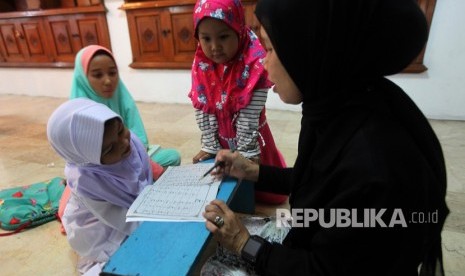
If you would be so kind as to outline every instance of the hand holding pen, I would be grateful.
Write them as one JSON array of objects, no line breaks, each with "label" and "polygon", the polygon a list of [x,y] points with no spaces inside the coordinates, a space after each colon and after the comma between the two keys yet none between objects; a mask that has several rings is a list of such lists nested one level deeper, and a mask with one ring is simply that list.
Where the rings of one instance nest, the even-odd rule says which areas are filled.
[{"label": "hand holding pen", "polygon": [[[202,179],[212,172],[215,168],[216,169],[220,167],[224,167],[225,163],[224,161],[219,161],[217,160],[211,168],[205,172],[205,174],[200,178]],[[235,152],[235,149],[231,149],[230,152],[233,153]]]},{"label": "hand holding pen", "polygon": [[226,175],[234,177],[240,179],[245,179],[254,182],[258,180],[259,165],[242,156],[241,154],[232,150],[220,150],[216,156],[216,161],[213,169],[209,170],[213,176],[221,176]]}]

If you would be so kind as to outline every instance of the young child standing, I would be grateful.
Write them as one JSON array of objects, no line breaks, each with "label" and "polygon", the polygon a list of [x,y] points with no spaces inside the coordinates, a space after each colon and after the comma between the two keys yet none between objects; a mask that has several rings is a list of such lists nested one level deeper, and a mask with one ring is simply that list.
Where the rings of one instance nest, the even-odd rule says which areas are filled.
[{"label": "young child standing", "polygon": [[[149,143],[145,129],[137,107],[132,97],[119,76],[117,66],[114,58],[111,52],[107,49],[98,45],[90,45],[80,50],[77,55],[75,61],[75,66],[70,98],[88,98],[94,101],[104,104],[121,116],[125,125],[134,133],[138,136],[147,149]],[[158,173],[164,170],[160,167],[175,166],[180,165],[180,155],[178,151],[174,149],[168,149],[160,148],[152,157],[153,161],[160,165],[154,168]]]},{"label": "young child standing", "polygon": [[71,246],[80,256],[78,267],[80,273],[84,273],[95,265],[103,265],[119,247],[122,241],[139,225],[135,222],[125,223],[125,216],[128,209],[142,189],[153,182],[149,158],[144,146],[137,136],[128,130],[124,125],[121,117],[106,106],[88,99],[80,98],[67,101],[56,109],[48,120],[47,129],[48,139],[53,149],[66,161],[65,174],[71,194],[64,211],[62,222],[67,234],[67,238]]},{"label": "young child standing", "polygon": [[[198,43],[192,68],[192,87],[189,95],[195,109],[196,120],[201,132],[201,150],[193,159],[194,163],[211,158],[221,149],[235,149],[245,157],[258,163],[280,167],[286,167],[283,157],[276,146],[266,119],[265,106],[268,90],[273,84],[267,80],[267,74],[262,63],[266,53],[258,38],[249,27],[245,25],[244,11],[241,2],[236,0],[199,0],[195,5],[193,14],[195,33]],[[260,202],[278,204],[286,200],[288,196],[261,192],[256,192],[256,200]]]}]

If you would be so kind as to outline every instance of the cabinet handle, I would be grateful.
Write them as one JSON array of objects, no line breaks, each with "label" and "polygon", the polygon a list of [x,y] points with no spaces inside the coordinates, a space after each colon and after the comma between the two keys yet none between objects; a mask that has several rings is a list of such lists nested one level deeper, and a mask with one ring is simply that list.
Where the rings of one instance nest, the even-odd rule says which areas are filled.
[{"label": "cabinet handle", "polygon": [[72,37],[77,38],[81,37],[80,36],[79,34],[72,34]]},{"label": "cabinet handle", "polygon": [[14,33],[16,38],[19,39],[23,39],[24,38],[23,34],[19,31],[15,29]]},{"label": "cabinet handle", "polygon": [[162,30],[162,34],[164,37],[168,37],[167,36],[171,31],[169,29],[166,29]]}]

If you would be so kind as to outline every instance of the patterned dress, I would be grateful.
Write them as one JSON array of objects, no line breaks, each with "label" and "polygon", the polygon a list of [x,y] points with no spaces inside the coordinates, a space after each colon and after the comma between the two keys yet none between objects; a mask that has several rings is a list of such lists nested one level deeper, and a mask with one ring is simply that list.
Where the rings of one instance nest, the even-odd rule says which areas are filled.
[{"label": "patterned dress", "polygon": [[[261,164],[279,167],[286,167],[284,160],[276,146],[266,119],[265,106],[268,90],[272,85],[263,66],[263,59],[266,53],[255,33],[249,28],[245,26],[243,8],[240,1],[229,0],[223,1],[210,1],[200,0],[194,8],[194,24],[196,31],[201,20],[207,17],[219,19],[236,32],[239,39],[238,51],[233,59],[223,64],[218,64],[209,59],[199,45],[196,51],[192,69],[192,86],[189,96],[196,111],[196,120],[201,132],[201,148],[204,152],[215,154],[221,149],[235,149],[247,158],[260,157]],[[256,197],[258,201],[269,203],[283,203],[288,196],[260,192],[256,191]]]}]

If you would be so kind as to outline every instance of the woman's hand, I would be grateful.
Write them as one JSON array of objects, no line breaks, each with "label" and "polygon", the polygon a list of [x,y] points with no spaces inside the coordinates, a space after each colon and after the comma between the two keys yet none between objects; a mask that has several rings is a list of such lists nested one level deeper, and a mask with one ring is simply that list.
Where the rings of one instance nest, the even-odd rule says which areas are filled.
[{"label": "woman's hand", "polygon": [[259,155],[249,158],[251,161],[259,165],[260,165],[261,162],[260,155]]},{"label": "woman's hand", "polygon": [[217,200],[213,200],[210,204],[206,206],[205,211],[203,215],[206,219],[206,227],[213,235],[215,239],[225,248],[234,252],[239,255],[241,252],[250,235],[248,231],[237,216],[234,213],[223,201]]},{"label": "woman's hand", "polygon": [[200,150],[198,154],[197,155],[193,157],[193,162],[194,164],[214,157],[214,155]]},{"label": "woman's hand", "polygon": [[216,177],[222,177],[223,175],[227,175],[235,177],[239,179],[244,179],[255,182],[258,180],[259,170],[259,165],[256,163],[244,157],[237,151],[233,152],[229,150],[220,150],[216,156],[216,161],[220,161],[224,163],[224,165],[220,167],[215,171],[212,172],[212,175]]}]

